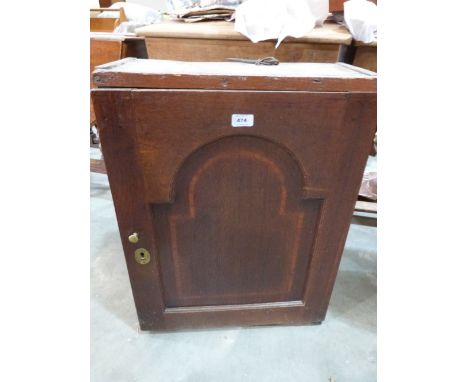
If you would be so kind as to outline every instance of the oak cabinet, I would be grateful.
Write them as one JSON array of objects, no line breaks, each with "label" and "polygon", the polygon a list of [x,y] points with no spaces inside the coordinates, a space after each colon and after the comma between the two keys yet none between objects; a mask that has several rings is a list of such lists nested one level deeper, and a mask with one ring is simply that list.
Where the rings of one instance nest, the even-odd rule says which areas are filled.
[{"label": "oak cabinet", "polygon": [[375,125],[376,109],[376,80],[374,74],[345,64],[281,64],[275,67],[262,67],[240,63],[192,63],[171,61],[126,59],[99,68],[94,73],[94,82],[98,87],[92,94],[107,169],[140,325],[143,330],[169,330],[173,329],[247,325],[320,323],[324,319],[347,234]]}]

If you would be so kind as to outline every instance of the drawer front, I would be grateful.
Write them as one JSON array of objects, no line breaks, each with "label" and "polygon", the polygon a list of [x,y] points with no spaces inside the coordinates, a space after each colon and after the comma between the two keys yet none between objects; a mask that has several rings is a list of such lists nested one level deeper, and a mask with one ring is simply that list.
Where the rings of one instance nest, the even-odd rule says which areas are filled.
[{"label": "drawer front", "polygon": [[[94,100],[99,120],[102,115],[101,139],[141,328],[155,330],[189,327],[321,322],[324,317],[337,271],[375,124],[375,95],[368,93],[338,93],[170,90],[95,91]],[[135,261],[135,251],[141,247],[151,252],[151,261],[143,265]],[[130,243],[127,236],[137,231],[141,240],[137,243]]]}]

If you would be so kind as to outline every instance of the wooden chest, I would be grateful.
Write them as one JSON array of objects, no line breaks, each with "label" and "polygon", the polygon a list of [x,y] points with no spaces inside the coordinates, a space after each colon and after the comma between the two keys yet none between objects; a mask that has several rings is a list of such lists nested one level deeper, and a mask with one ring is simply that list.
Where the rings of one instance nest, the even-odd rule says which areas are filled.
[{"label": "wooden chest", "polygon": [[333,22],[325,22],[323,27],[316,27],[300,38],[287,37],[279,47],[275,48],[276,40],[263,41],[253,44],[247,37],[236,31],[233,22],[217,21],[212,22],[188,23],[173,21],[166,21],[161,23],[146,26],[136,29],[137,35],[145,37],[149,58],[169,60],[198,61],[225,61],[227,57],[256,59],[269,56],[273,56],[282,62],[328,62],[333,63],[340,61],[346,47],[352,43],[352,37],[345,26],[339,25]]},{"label": "wooden chest", "polygon": [[319,323],[324,319],[344,246],[376,122],[376,79],[373,73],[344,64],[282,64],[270,67],[238,63],[192,63],[172,61],[125,59],[99,68],[94,74],[94,82],[99,88],[92,91],[103,151],[140,325],[143,330],[170,330],[174,329],[250,325]]}]

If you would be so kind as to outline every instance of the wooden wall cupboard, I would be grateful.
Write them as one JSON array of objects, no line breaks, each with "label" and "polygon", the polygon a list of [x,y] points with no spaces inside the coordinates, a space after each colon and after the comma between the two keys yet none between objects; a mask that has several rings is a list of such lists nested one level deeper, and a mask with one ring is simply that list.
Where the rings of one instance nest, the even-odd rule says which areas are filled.
[{"label": "wooden wall cupboard", "polygon": [[93,75],[97,87],[92,93],[109,180],[140,325],[143,330],[163,330],[248,325],[321,323],[325,316],[345,242],[375,125],[376,109],[376,79],[374,74],[345,64],[281,64],[275,67],[263,67],[239,63],[194,63],[154,60],[127,59],[98,68]]}]

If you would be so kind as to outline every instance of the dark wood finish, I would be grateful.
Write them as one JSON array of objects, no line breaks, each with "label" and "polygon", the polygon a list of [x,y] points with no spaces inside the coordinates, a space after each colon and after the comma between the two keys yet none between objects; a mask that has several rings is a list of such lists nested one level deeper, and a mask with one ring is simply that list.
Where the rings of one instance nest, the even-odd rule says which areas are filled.
[{"label": "dark wood finish", "polygon": [[[114,37],[105,35],[101,36],[93,35],[90,39],[90,86],[91,90],[96,85],[93,82],[92,74],[96,66],[102,65],[111,62],[127,57],[142,58],[148,58],[144,39],[136,37],[122,35]],[[92,126],[95,122],[95,116],[92,102],[90,102],[90,123]]]},{"label": "dark wood finish", "polygon": [[143,59],[147,59],[148,55],[145,42],[143,38],[133,37],[127,37],[124,41],[124,50],[121,58],[130,57],[138,58]]},{"label": "dark wood finish", "polygon": [[[352,45],[348,47],[346,47],[352,51],[351,61],[344,61],[350,63],[355,66],[369,70],[377,73],[377,42],[366,44],[360,42],[354,41]],[[377,155],[377,147],[375,138],[371,145],[370,151],[370,155],[374,156]]]},{"label": "dark wood finish", "polygon": [[[100,35],[92,34],[90,41],[90,88],[95,87],[92,76],[95,67],[101,65],[127,57],[147,58],[146,46],[143,38],[121,35],[114,36],[110,35]],[[92,172],[105,173],[105,166],[103,160],[91,160],[90,169]],[[92,126],[96,124],[96,119],[93,104],[90,98],[90,125]]]},{"label": "dark wood finish", "polygon": [[99,0],[99,4],[101,8],[106,8],[110,7],[113,3],[120,2],[122,1],[125,2],[125,0]]},{"label": "dark wood finish", "polygon": [[[157,235],[161,244],[159,252],[166,306],[170,308],[179,307],[218,305],[232,305],[292,301],[301,301],[313,235],[316,229],[322,205],[322,199],[314,198],[302,201],[301,170],[289,153],[282,147],[265,139],[252,136],[225,137],[200,149],[186,159],[177,176],[173,191],[178,196],[173,203],[154,204],[153,209]],[[156,167],[151,158],[145,158],[149,167]],[[148,194],[158,196],[158,189],[150,189]],[[154,142],[154,138],[147,135],[148,141]],[[293,256],[284,256],[290,250]]]},{"label": "dark wood finish", "polygon": [[[115,73],[116,67],[122,63],[133,64],[136,60],[129,58],[128,60],[101,66],[93,74],[94,84],[98,87],[129,87],[153,89],[184,89],[189,88],[198,89],[243,90],[273,90],[281,89],[285,91],[343,91],[344,88],[348,91],[376,91],[376,84],[375,77],[369,71],[343,63],[334,64],[338,67],[363,74],[359,77],[349,78],[325,77],[282,77],[278,75],[264,76],[267,73],[277,69],[275,67],[258,66],[258,74],[247,76],[243,73],[226,75],[215,74],[215,69],[221,66],[228,67],[230,63],[225,62],[221,63],[210,62],[204,65],[208,68],[213,68],[213,72],[200,76],[168,72],[163,75],[153,76],[144,75],[136,71],[130,71]],[[291,68],[306,67],[307,64],[289,64],[282,63],[281,68]]]},{"label": "dark wood finish", "polygon": [[[374,130],[376,114],[375,77],[369,76],[367,89],[359,83],[363,76],[351,68],[345,68],[342,84],[312,91],[284,91],[281,84],[276,90],[250,90],[246,74],[247,89],[230,88],[235,76],[226,72],[227,85],[222,89],[214,87],[209,75],[197,73],[188,77],[185,90],[170,88],[165,74],[139,71],[137,62],[133,75],[143,77],[156,88],[137,89],[134,84],[142,82],[134,77],[125,86],[124,64],[116,69],[101,70],[100,75],[111,74],[120,87],[96,89],[92,91],[107,169],[140,325],[143,330],[166,330],[239,325],[298,324],[319,323],[324,319],[347,234]],[[231,114],[250,113],[255,115],[254,127],[236,128],[231,126]],[[147,248],[153,257],[147,265],[135,262],[134,251],[138,248]],[[132,232],[139,232],[140,242],[132,245],[127,239]],[[267,83],[272,77],[257,77],[258,84]],[[167,85],[167,89],[159,89],[157,83]],[[206,79],[206,89],[198,89]]]},{"label": "dark wood finish", "polygon": [[[92,74],[96,66],[121,59],[123,52],[123,44],[122,40],[111,40],[107,39],[91,38],[90,41],[90,88],[92,89],[94,86]],[[93,105],[90,99],[90,123],[92,126],[95,122],[95,115]]]}]

